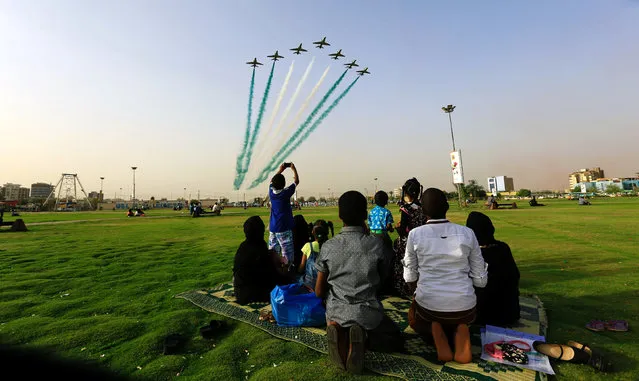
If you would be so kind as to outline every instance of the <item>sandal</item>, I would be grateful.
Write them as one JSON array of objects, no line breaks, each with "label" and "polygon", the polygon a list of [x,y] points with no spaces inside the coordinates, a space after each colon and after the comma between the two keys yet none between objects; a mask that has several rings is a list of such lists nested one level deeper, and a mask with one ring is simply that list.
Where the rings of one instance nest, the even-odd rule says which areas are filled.
[{"label": "sandal", "polygon": [[598,320],[591,320],[586,326],[586,328],[592,331],[598,332],[605,331],[606,327],[606,325],[604,321]]},{"label": "sandal", "polygon": [[608,331],[621,332],[627,332],[629,327],[628,326],[628,322],[624,320],[610,320],[605,323],[605,327]]}]

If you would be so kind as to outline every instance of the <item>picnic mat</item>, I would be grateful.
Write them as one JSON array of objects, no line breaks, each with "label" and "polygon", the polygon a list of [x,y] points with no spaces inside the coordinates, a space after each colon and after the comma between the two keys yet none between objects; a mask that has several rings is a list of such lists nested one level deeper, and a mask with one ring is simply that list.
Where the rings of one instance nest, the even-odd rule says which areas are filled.
[{"label": "picnic mat", "polygon": [[[404,352],[391,354],[368,351],[365,356],[364,366],[370,370],[383,375],[398,377],[407,380],[472,380],[521,381],[546,380],[545,374],[512,366],[490,362],[480,359],[481,351],[481,341],[479,327],[471,326],[471,340],[473,352],[473,361],[468,364],[460,364],[453,362],[442,363],[437,360],[436,348],[428,345],[408,326],[407,315],[410,304],[409,300],[396,297],[387,297],[381,301],[386,313],[402,330],[405,340]],[[322,353],[327,353],[327,344],[325,336],[325,327],[280,327],[273,323],[259,320],[260,311],[271,311],[270,303],[253,303],[243,306],[236,304],[232,284],[222,284],[212,289],[189,291],[176,295],[176,298],[183,298],[204,309],[254,326],[278,338],[299,343]],[[520,331],[545,336],[547,324],[546,316],[541,301],[535,296],[520,297],[521,317],[518,325],[511,328]]]}]

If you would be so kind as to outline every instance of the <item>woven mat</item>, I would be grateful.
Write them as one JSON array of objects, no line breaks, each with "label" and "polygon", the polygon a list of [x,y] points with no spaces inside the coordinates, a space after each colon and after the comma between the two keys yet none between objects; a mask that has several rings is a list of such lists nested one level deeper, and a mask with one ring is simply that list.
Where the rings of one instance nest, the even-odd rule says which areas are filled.
[{"label": "woven mat", "polygon": [[[546,380],[546,376],[541,373],[506,365],[480,360],[481,346],[479,327],[471,326],[471,340],[473,352],[473,361],[468,364],[460,364],[453,362],[442,363],[437,360],[436,348],[428,345],[408,326],[407,315],[410,301],[396,297],[389,297],[382,300],[386,313],[401,329],[405,338],[405,352],[390,354],[368,351],[365,357],[364,367],[379,374],[397,377],[407,380],[439,380],[443,381],[454,380],[539,381]],[[271,311],[270,303],[253,303],[243,306],[236,304],[232,284],[222,284],[212,289],[189,291],[175,296],[187,300],[207,311],[219,314],[257,327],[278,338],[299,343],[319,352],[327,354],[327,344],[325,336],[325,328],[303,327],[280,327],[275,324],[259,320],[260,311]],[[536,296],[520,297],[521,317],[518,325],[511,328],[520,331],[545,336],[547,324],[546,316],[541,302]]]}]

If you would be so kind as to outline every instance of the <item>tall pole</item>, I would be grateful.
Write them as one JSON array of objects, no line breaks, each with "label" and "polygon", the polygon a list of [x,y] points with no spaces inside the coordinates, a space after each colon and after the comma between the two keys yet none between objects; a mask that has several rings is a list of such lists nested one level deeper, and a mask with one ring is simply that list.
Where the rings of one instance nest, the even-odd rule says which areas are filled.
[{"label": "tall pole", "polygon": [[132,205],[135,201],[136,197],[136,191],[135,176],[135,172],[137,168],[136,166],[132,166],[133,176],[133,190]]},{"label": "tall pole", "polygon": [[100,195],[99,200],[100,202],[103,201],[103,183],[104,177],[100,177],[101,181]]},{"label": "tall pole", "polygon": [[[454,136],[452,120],[452,116],[451,115],[454,110],[457,107],[449,103],[449,105],[442,107],[443,111],[448,114],[449,118],[449,123],[451,134],[452,146],[454,153],[456,150],[456,148]],[[457,189],[458,193],[458,198],[459,206],[461,207],[463,206],[462,202],[461,193],[461,184],[456,184]],[[461,161],[460,164],[460,168],[462,175],[463,173],[463,166],[461,166]]]}]

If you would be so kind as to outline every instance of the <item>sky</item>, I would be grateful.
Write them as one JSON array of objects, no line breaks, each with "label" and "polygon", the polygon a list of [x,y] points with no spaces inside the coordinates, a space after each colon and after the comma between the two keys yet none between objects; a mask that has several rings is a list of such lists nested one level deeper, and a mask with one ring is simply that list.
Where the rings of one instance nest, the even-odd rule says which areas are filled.
[{"label": "sky", "polygon": [[[252,190],[233,191],[237,157],[245,137],[251,68],[244,63],[256,58],[265,65],[256,70],[252,122],[254,126],[270,70],[267,56],[277,50],[286,58],[277,62],[262,121],[264,133],[293,58],[295,66],[270,132],[275,132],[279,119],[313,56],[315,61],[282,130],[299,127],[290,123],[326,68],[331,67],[304,115],[308,114],[344,70],[344,63],[353,59],[372,73],[360,79],[319,127],[285,160],[294,162],[300,173],[299,195],[325,196],[353,189],[366,193],[397,188],[408,178],[417,177],[424,186],[453,190],[449,156],[452,147],[448,116],[440,108],[447,104],[457,105],[452,117],[456,146],[462,150],[465,180],[476,179],[485,187],[488,176],[513,176],[516,189],[567,189],[569,172],[598,165],[611,177],[633,176],[639,169],[639,108],[635,103],[639,97],[639,0],[445,1],[258,1],[182,1],[0,0],[0,131],[3,141],[0,183],[58,182],[62,173],[77,173],[86,191],[99,190],[101,176],[106,197],[128,197],[132,191],[132,166],[136,166],[136,194],[138,198],[187,196],[240,198],[266,195],[267,182]],[[275,153],[280,136],[259,137],[255,149]],[[269,160],[255,157],[244,187]],[[328,104],[356,77],[349,71]],[[331,45],[320,51],[310,44],[325,36]],[[290,50],[301,42],[309,52],[295,57]],[[334,62],[326,55],[342,48],[346,57]]]}]

